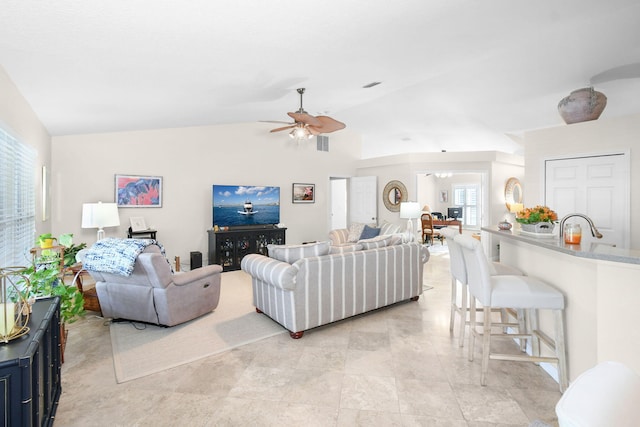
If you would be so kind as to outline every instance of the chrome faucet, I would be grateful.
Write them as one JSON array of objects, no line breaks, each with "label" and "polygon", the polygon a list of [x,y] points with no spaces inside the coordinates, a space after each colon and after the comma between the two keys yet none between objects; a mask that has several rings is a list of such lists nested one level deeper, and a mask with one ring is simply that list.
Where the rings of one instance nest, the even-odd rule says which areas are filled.
[{"label": "chrome faucet", "polygon": [[564,237],[564,226],[567,219],[574,216],[583,218],[587,221],[590,227],[591,232],[592,236],[598,239],[600,239],[604,236],[598,231],[593,222],[589,217],[583,214],[577,213],[572,213],[563,217],[560,222],[560,241],[563,241]]}]

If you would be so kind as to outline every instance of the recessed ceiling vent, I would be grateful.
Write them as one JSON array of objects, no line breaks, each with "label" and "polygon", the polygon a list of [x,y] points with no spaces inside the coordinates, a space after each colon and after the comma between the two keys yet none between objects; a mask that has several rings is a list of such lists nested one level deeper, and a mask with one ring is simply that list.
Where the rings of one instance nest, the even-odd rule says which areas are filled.
[{"label": "recessed ceiling vent", "polygon": [[371,82],[371,83],[364,85],[363,88],[370,88],[378,85],[382,83],[380,82]]}]

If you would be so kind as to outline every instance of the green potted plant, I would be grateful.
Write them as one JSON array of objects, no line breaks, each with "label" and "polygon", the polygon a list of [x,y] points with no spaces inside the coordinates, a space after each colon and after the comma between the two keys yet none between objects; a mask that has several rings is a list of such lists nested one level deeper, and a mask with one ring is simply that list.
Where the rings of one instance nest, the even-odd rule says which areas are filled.
[{"label": "green potted plant", "polygon": [[[64,248],[64,252],[51,248],[42,249],[34,255],[31,265],[22,271],[29,281],[29,286],[24,286],[24,297],[32,303],[37,297],[60,296],[61,336],[61,356],[63,361],[67,333],[66,324],[75,322],[84,312],[84,299],[82,293],[74,284],[68,285],[64,283],[64,272],[67,267],[75,263],[75,256],[78,251],[86,246],[86,244],[72,245],[72,234],[64,234],[56,238],[51,237],[50,232],[39,236],[37,240],[38,245],[49,239],[58,240]],[[61,258],[61,253],[65,254]]]},{"label": "green potted plant", "polygon": [[67,233],[59,236],[57,240],[64,248],[64,260],[63,267],[69,267],[76,263],[76,256],[78,252],[86,247],[86,243],[82,243],[75,245],[73,242],[73,234]]},{"label": "green potted plant", "polygon": [[[61,296],[61,318],[63,323],[73,323],[80,315],[84,314],[84,301],[81,291],[75,286],[65,284],[63,278],[64,270],[68,262],[75,263],[75,255],[73,255],[73,262],[67,260],[66,251],[63,259],[60,258],[60,253],[56,251],[45,249],[39,255],[35,256],[31,265],[23,271],[25,275],[29,280],[30,285],[26,291],[25,297],[32,300],[39,297]],[[78,246],[86,246],[83,244]]]},{"label": "green potted plant", "polygon": [[52,248],[53,244],[53,240],[58,240],[50,234],[52,233],[45,233],[47,234],[42,234],[38,237],[37,242],[37,243],[42,249]]}]

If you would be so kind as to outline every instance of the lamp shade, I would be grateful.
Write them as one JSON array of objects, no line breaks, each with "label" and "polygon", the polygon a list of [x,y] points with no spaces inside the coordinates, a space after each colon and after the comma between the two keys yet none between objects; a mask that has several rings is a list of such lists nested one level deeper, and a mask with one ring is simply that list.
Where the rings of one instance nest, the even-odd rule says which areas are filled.
[{"label": "lamp shade", "polygon": [[100,202],[96,203],[89,203],[83,204],[82,219],[82,228],[98,228],[97,235],[97,240],[100,241],[105,235],[103,227],[111,227],[120,225],[118,211],[116,203],[105,203]]},{"label": "lamp shade", "polygon": [[429,205],[424,205],[422,208],[422,212],[431,212],[431,209]]},{"label": "lamp shade", "polygon": [[510,206],[510,212],[513,213],[517,213],[522,211],[523,209],[524,211],[524,207],[522,203],[511,203]]},{"label": "lamp shade", "polygon": [[417,218],[420,217],[422,211],[418,202],[401,202],[400,207],[400,218],[407,219]]},{"label": "lamp shade", "polygon": [[118,211],[116,203],[104,203],[100,202],[98,203],[87,203],[83,204],[82,217],[82,228],[99,228],[116,226],[120,226]]}]

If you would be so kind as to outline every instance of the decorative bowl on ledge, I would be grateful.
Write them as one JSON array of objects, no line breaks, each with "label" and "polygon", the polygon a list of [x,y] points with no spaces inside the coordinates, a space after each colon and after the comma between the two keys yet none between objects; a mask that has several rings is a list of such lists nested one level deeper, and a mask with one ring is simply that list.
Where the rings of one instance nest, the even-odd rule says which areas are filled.
[{"label": "decorative bowl on ledge", "polygon": [[504,231],[506,231],[511,230],[512,226],[511,222],[510,224],[506,219],[499,223],[498,224],[498,229]]},{"label": "decorative bowl on ledge", "polygon": [[539,222],[537,223],[528,224],[524,223],[521,223],[521,230],[531,233],[535,233],[550,234],[554,231],[555,223],[551,222]]}]

